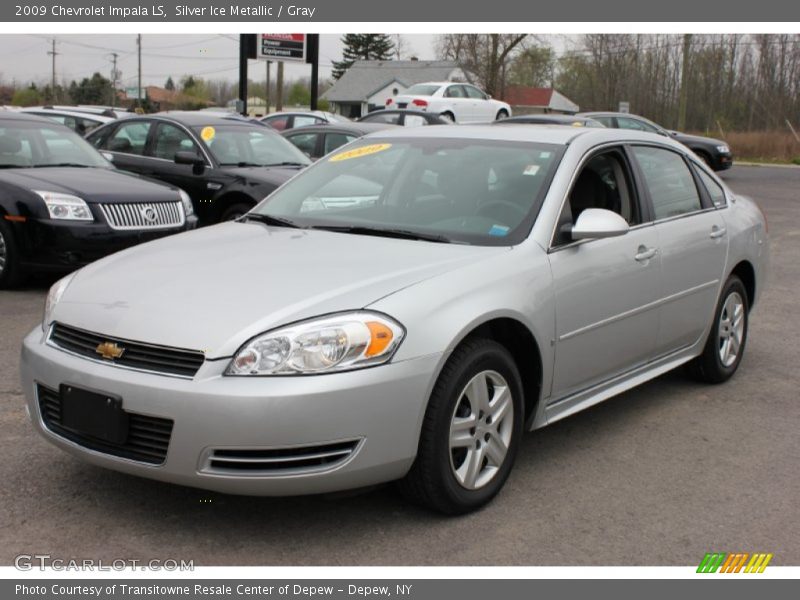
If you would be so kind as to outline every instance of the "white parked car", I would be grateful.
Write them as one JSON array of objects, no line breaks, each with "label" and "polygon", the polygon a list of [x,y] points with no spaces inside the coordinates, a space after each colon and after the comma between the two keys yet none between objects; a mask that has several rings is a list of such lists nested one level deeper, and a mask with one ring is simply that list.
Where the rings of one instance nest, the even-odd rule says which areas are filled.
[{"label": "white parked car", "polygon": [[410,109],[429,112],[438,114],[447,119],[457,123],[494,121],[510,117],[512,113],[509,104],[496,100],[475,86],[466,83],[450,82],[431,82],[412,85],[405,93],[388,99],[386,104],[386,108]]}]

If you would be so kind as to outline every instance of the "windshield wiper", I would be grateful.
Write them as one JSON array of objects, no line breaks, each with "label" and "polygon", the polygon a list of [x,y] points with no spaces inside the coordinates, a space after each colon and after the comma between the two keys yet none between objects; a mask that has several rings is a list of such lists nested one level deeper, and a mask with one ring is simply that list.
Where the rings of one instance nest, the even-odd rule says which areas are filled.
[{"label": "windshield wiper", "polygon": [[325,225],[323,226],[313,226],[310,228],[336,232],[349,233],[359,235],[369,235],[394,238],[435,242],[440,243],[451,243],[451,240],[445,236],[437,234],[430,234],[395,228],[381,228],[366,226],[341,226]]},{"label": "windshield wiper", "polygon": [[302,167],[307,166],[307,163],[303,163],[294,161],[285,161],[283,162],[273,163],[262,165],[268,167],[291,166],[300,166]]},{"label": "windshield wiper", "polygon": [[267,225],[302,229],[301,226],[290,220],[285,218],[261,213],[247,213],[240,218],[243,222],[249,220],[261,222]]},{"label": "windshield wiper", "polygon": [[31,168],[30,165],[23,165],[4,163],[5,164],[0,164],[0,168],[9,169],[27,168]]},{"label": "windshield wiper", "polygon": [[90,165],[68,162],[60,162],[62,163],[38,164],[32,166],[35,168],[60,167],[70,167],[89,168]]},{"label": "windshield wiper", "polygon": [[266,166],[259,163],[255,163],[243,161],[239,161],[241,162],[236,162],[220,163],[220,166],[226,166],[247,167],[259,167]]}]

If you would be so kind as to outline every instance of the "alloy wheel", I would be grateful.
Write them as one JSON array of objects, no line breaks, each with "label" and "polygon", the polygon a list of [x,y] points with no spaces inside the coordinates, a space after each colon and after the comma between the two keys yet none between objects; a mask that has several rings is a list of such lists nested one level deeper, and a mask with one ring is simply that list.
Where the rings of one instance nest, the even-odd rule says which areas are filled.
[{"label": "alloy wheel", "polygon": [[507,455],[512,436],[514,419],[514,406],[510,388],[506,380],[498,372],[486,370],[477,374],[469,381],[459,396],[452,416],[449,435],[450,465],[453,474],[460,485],[466,489],[475,490],[484,487],[496,476]]},{"label": "alloy wheel", "polygon": [[726,299],[722,309],[718,328],[719,346],[719,355],[722,365],[727,368],[734,364],[738,358],[744,336],[745,318],[745,312],[744,301],[738,292],[732,292]]}]

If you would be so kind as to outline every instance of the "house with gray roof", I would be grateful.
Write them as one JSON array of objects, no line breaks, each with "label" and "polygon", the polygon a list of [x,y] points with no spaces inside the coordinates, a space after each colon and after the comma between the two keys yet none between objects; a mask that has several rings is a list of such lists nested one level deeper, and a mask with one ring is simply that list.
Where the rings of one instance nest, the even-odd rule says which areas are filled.
[{"label": "house with gray roof", "polygon": [[463,70],[453,61],[392,60],[388,61],[375,61],[361,60],[355,62],[330,89],[321,96],[330,102],[330,111],[351,118],[357,118],[373,110],[384,107],[387,99],[402,93],[412,85],[432,81],[467,81]]}]

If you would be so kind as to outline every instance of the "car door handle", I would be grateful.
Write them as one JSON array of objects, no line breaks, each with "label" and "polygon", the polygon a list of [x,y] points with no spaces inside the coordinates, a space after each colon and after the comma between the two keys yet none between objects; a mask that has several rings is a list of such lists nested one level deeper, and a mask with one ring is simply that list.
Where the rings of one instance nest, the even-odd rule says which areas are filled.
[{"label": "car door handle", "polygon": [[710,239],[715,239],[723,237],[726,233],[726,227],[719,227],[715,225],[712,229],[710,235]]},{"label": "car door handle", "polygon": [[648,248],[644,246],[640,246],[637,253],[634,257],[636,261],[640,262],[644,262],[649,260],[657,254],[658,250],[657,248]]}]

